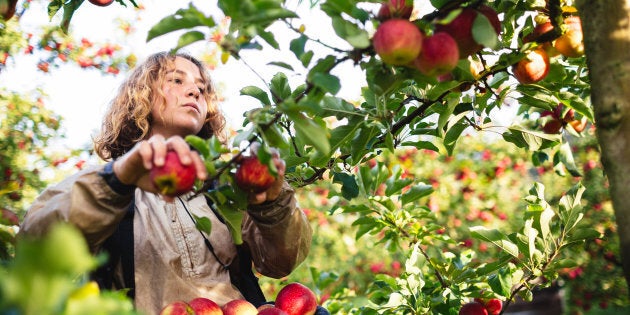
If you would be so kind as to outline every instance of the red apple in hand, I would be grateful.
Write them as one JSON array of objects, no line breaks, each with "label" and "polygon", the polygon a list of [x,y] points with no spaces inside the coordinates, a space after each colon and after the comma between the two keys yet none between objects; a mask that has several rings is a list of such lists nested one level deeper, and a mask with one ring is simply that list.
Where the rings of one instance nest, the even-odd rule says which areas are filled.
[{"label": "red apple in hand", "polygon": [[260,193],[269,189],[276,179],[269,171],[269,169],[267,165],[261,163],[256,155],[244,156],[240,161],[235,176],[235,180],[238,187],[247,192],[254,193]]},{"label": "red apple in hand", "polygon": [[257,315],[258,311],[256,307],[251,303],[246,300],[240,299],[236,299],[238,300],[233,300],[225,304],[222,308],[224,315]]},{"label": "red apple in hand", "polygon": [[111,4],[115,0],[89,0],[89,2],[95,5],[100,6],[107,6]]},{"label": "red apple in hand", "polygon": [[160,315],[188,315],[195,314],[194,310],[186,302],[180,301],[176,301],[170,303],[163,308],[159,314]]},{"label": "red apple in hand", "polygon": [[150,171],[150,179],[163,195],[171,197],[175,197],[184,194],[192,189],[196,179],[196,171],[195,167],[192,163],[188,165],[183,165],[175,151],[168,151],[166,155],[164,164],[160,167],[154,166]]},{"label": "red apple in hand", "polygon": [[428,76],[439,76],[450,73],[457,65],[459,58],[459,50],[456,42],[448,33],[442,32],[438,32],[426,37],[423,40],[422,49],[419,55],[414,61],[414,65],[419,71]]},{"label": "red apple in hand", "polygon": [[471,302],[464,304],[460,309],[458,314],[461,315],[488,315],[488,312],[484,306],[484,305],[478,302]]},{"label": "red apple in hand", "polygon": [[281,309],[289,315],[313,315],[317,309],[317,298],[313,291],[304,285],[296,282],[284,286],[279,292],[276,298],[275,305],[276,307]]},{"label": "red apple in hand", "polygon": [[389,19],[379,25],[372,39],[373,46],[375,51],[380,57],[384,63],[391,65],[406,65],[413,61],[421,52],[423,36],[419,28],[413,23],[408,20],[402,19]]},{"label": "red apple in hand", "polygon": [[413,11],[413,0],[388,0],[383,3],[380,8],[377,15],[377,19],[383,21],[388,19],[395,18],[409,19]]},{"label": "red apple in hand", "polygon": [[210,299],[201,297],[197,297],[188,302],[194,311],[196,315],[222,315],[223,313],[220,306]]}]

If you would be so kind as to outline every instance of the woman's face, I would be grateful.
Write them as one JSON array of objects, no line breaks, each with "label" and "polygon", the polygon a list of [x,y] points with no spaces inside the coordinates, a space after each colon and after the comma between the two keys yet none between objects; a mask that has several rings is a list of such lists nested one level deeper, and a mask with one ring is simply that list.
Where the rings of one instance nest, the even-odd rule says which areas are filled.
[{"label": "woman's face", "polygon": [[167,138],[174,135],[178,135],[184,137],[191,134],[197,134],[202,128],[206,118],[208,109],[208,105],[205,96],[210,91],[206,91],[206,83],[202,78],[199,68],[192,62],[184,58],[176,57],[174,61],[168,66],[165,76],[162,80],[161,90],[164,96],[164,104],[160,101],[161,97],[155,97],[153,103],[151,114],[153,118],[152,125],[152,134],[160,134]]}]

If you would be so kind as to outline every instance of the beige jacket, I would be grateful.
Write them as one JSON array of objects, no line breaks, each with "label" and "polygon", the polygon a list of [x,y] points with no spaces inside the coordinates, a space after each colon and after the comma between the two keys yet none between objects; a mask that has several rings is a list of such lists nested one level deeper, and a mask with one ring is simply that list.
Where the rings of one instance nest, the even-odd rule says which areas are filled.
[{"label": "beige jacket", "polygon": [[[207,297],[222,305],[233,299],[243,298],[239,291],[231,285],[228,271],[223,268],[207,248],[199,231],[179,200],[167,204],[158,195],[135,189],[134,239],[135,279],[136,284],[135,303],[137,309],[148,314],[158,314],[161,308],[170,302],[177,300],[186,301],[199,296]],[[92,252],[96,253],[105,239],[110,236],[124,215],[134,196],[116,194],[98,173],[104,168],[100,166],[82,171],[47,189],[37,198],[25,216],[20,233],[32,235],[43,235],[52,223],[60,220],[70,222],[78,227],[84,234]],[[293,190],[287,184],[279,198],[272,203],[249,207],[242,226],[244,242],[251,248],[255,268],[263,275],[275,278],[286,276],[306,258],[310,247],[312,230],[303,212],[297,209]],[[206,203],[203,195],[188,201],[185,195],[181,198],[192,215],[209,217],[212,222],[212,231],[208,238],[220,260],[228,265],[236,255],[236,250],[226,225],[220,222]]]}]

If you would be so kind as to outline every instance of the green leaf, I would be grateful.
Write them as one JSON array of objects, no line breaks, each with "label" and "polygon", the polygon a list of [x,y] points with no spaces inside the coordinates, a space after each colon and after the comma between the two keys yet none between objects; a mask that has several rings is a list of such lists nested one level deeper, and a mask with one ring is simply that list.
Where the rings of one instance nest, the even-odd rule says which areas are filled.
[{"label": "green leaf", "polygon": [[201,32],[197,31],[190,31],[183,34],[182,34],[178,40],[177,46],[171,50],[174,52],[178,50],[195,42],[204,40],[205,38],[205,34]]},{"label": "green leaf", "polygon": [[519,252],[517,245],[510,241],[507,236],[496,229],[489,229],[485,227],[481,226],[474,226],[469,229],[472,237],[482,240],[487,241],[492,243],[507,253],[516,258],[518,258]]},{"label": "green leaf", "polygon": [[488,282],[493,292],[502,296],[510,296],[512,284],[510,271],[502,268],[499,272],[489,277]]},{"label": "green leaf", "polygon": [[425,149],[437,152],[439,152],[439,148],[436,146],[430,141],[410,141],[408,142],[404,142],[400,145],[403,146],[412,146],[419,149]]},{"label": "green leaf", "polygon": [[575,163],[575,162],[570,144],[567,141],[561,144],[559,149],[557,153],[560,161],[566,168],[572,176],[577,177],[581,177],[582,175]]},{"label": "green leaf", "polygon": [[359,188],[357,184],[355,176],[343,173],[333,172],[333,183],[340,183],[342,186],[342,195],[345,199],[350,200],[358,196],[359,194]]},{"label": "green leaf", "polygon": [[195,219],[195,225],[197,229],[203,232],[208,235],[210,235],[212,228],[212,224],[211,220],[207,217],[200,217],[193,214],[193,216]]},{"label": "green leaf", "polygon": [[161,20],[149,30],[146,41],[149,41],[155,38],[174,31],[193,28],[199,26],[213,27],[217,25],[212,17],[207,17],[190,2],[188,9],[179,9],[172,15],[166,17]]},{"label": "green leaf", "polygon": [[270,85],[270,89],[274,102],[279,103],[291,95],[291,88],[287,77],[284,73],[280,72],[275,74],[271,81]]},{"label": "green leaf", "polygon": [[293,111],[288,111],[284,113],[292,120],[297,133],[301,138],[305,139],[307,143],[311,145],[322,154],[325,155],[329,154],[330,150],[329,135],[328,129],[319,125],[302,113]]},{"label": "green leaf", "polygon": [[455,146],[457,141],[462,133],[469,125],[465,122],[463,118],[461,120],[449,129],[446,133],[444,137],[444,145],[448,153],[448,155],[452,155]]},{"label": "green leaf", "polygon": [[283,62],[269,62],[268,65],[272,65],[276,66],[289,70],[293,71],[294,70],[292,66],[290,64]]},{"label": "green leaf", "polygon": [[476,14],[476,18],[474,20],[472,28],[472,34],[474,39],[477,43],[494,50],[498,49],[500,44],[497,33],[489,20],[484,14]]},{"label": "green leaf", "polygon": [[194,135],[189,135],[185,137],[185,141],[195,149],[203,158],[207,160],[211,158],[210,156],[210,152],[209,143],[202,138],[198,136]]},{"label": "green leaf", "polygon": [[416,185],[412,186],[409,190],[401,196],[401,202],[403,206],[409,203],[417,200],[423,197],[427,196],[433,192],[433,188],[431,185],[421,184],[423,183]]},{"label": "green leaf", "polygon": [[338,16],[334,16],[332,19],[332,25],[335,32],[338,36],[346,40],[349,44],[355,48],[361,49],[369,47],[371,43],[370,38],[367,32],[363,29],[359,27],[355,24],[348,21]]},{"label": "green leaf", "polygon": [[311,81],[314,85],[319,87],[324,90],[334,95],[338,93],[341,87],[341,84],[338,77],[327,73],[323,73],[315,73],[312,78]]},{"label": "green leaf", "polygon": [[502,136],[507,141],[513,143],[519,147],[526,148],[531,151],[536,151],[551,147],[560,143],[561,141],[561,135],[557,134],[552,135],[525,129],[515,125],[508,128],[508,131],[504,132]]},{"label": "green leaf", "polygon": [[267,105],[271,105],[271,103],[268,95],[265,91],[258,87],[254,86],[249,86],[242,88],[240,91],[241,95],[251,96],[252,97],[259,100],[262,104]]}]

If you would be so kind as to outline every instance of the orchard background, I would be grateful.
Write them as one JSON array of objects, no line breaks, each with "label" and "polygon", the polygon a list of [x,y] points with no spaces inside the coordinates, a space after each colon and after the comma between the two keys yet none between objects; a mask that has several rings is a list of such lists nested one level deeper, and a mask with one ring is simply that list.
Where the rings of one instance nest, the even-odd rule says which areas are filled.
[{"label": "orchard background", "polygon": [[[448,77],[427,75],[412,66],[386,64],[374,48],[372,36],[385,19],[378,16],[381,1],[328,0],[318,1],[242,0],[199,5],[182,1],[181,9],[166,15],[142,35],[148,44],[174,34],[171,48],[192,50],[215,70],[233,62],[250,65],[260,51],[271,51],[277,56],[249,69],[260,84],[239,86],[240,82],[224,82],[258,104],[243,114],[243,124],[235,127],[227,149],[214,141],[194,142],[207,159],[210,173],[225,186],[203,192],[218,200],[223,212],[234,214],[240,196],[227,194],[235,159],[254,140],[280,149],[288,164],[287,179],[298,188],[300,205],[314,225],[314,243],[308,259],[288,279],[260,279],[270,300],[282,285],[297,280],[316,290],[322,304],[334,314],[457,314],[462,305],[476,298],[499,298],[508,309],[519,299],[529,300],[546,287],[559,290],[565,314],[628,313],[630,248],[628,189],[628,92],[626,76],[630,9],[626,1],[415,1],[410,21],[426,36],[457,17],[463,7],[478,9],[485,5],[498,13],[500,31],[498,36],[490,18],[475,18],[471,34],[484,49],[460,58]],[[106,258],[90,256],[76,231],[61,227],[43,241],[15,240],[19,222],[32,199],[46,186],[96,160],[88,146],[61,148],[53,143],[64,136],[64,118],[47,107],[46,86],[28,93],[12,91],[0,83],[0,210],[0,314],[133,314],[130,301],[117,292],[99,292],[84,276]],[[103,78],[122,77],[139,59],[130,40],[136,23],[149,11],[140,0],[119,0],[98,10],[120,9],[134,13],[115,20],[122,37],[115,41],[98,42],[72,36],[90,1],[0,1],[0,75],[24,60],[37,60],[30,65],[40,74],[52,76],[67,65],[102,74]],[[516,78],[513,66],[543,48],[549,55],[549,70],[541,80],[526,83]],[[552,52],[551,44],[572,29],[567,16],[580,16],[585,54],[567,56]],[[47,18],[34,33],[22,22],[35,9],[47,8]],[[536,38],[536,26],[549,21],[556,30]],[[353,99],[340,95],[346,86],[357,86]],[[332,33],[322,32],[323,25],[331,26]]]}]

